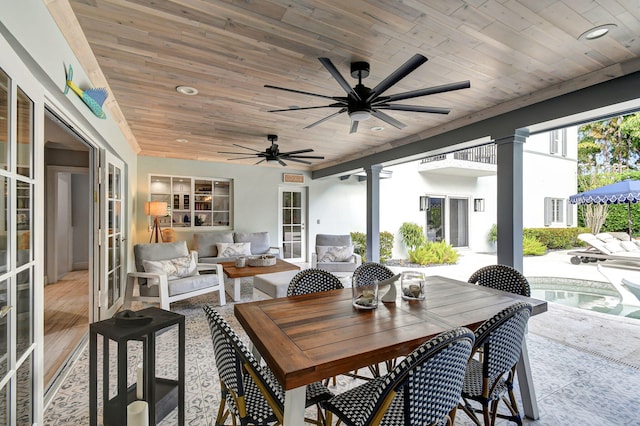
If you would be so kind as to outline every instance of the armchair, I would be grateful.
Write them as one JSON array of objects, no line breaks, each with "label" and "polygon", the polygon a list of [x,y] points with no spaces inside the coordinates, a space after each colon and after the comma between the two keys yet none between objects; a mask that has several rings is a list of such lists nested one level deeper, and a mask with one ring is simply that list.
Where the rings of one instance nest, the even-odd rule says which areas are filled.
[{"label": "armchair", "polygon": [[316,251],[312,253],[311,268],[323,269],[329,272],[353,272],[362,262],[361,256],[353,252],[353,243],[350,235],[316,234]]},{"label": "armchair", "polygon": [[[220,305],[226,304],[223,269],[221,265],[213,264],[202,265],[197,263],[197,252],[188,250],[186,241],[178,241],[176,242],[149,244],[135,244],[134,249],[136,272],[128,273],[125,293],[124,308],[129,309],[132,301],[159,303],[161,308],[166,310],[170,310],[170,303],[215,291],[219,292]],[[206,274],[200,275],[198,271],[201,267],[206,267]],[[137,285],[139,296],[134,296],[134,289]]]}]

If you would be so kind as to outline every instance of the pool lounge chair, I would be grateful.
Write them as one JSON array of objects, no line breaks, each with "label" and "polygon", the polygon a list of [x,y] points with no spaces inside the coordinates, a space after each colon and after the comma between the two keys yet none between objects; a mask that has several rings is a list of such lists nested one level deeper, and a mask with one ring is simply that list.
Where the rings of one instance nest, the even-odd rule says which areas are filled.
[{"label": "pool lounge chair", "polygon": [[614,233],[616,234],[604,233],[595,234],[584,233],[578,235],[578,239],[586,243],[590,246],[581,250],[576,250],[570,251],[566,254],[572,255],[570,262],[577,265],[581,263],[595,262],[599,260],[617,260],[630,262],[640,267],[640,241],[636,241],[630,240],[626,234]]},{"label": "pool lounge chair", "polygon": [[597,269],[611,284],[618,292],[621,298],[622,311],[616,315],[625,316],[640,310],[640,272],[631,269],[606,267],[598,264]]}]

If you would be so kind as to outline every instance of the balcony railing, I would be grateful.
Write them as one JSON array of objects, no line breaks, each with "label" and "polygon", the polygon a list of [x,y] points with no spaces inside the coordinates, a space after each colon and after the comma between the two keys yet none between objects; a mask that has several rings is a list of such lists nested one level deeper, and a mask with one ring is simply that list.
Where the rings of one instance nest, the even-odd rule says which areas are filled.
[{"label": "balcony railing", "polygon": [[[488,164],[497,164],[496,151],[496,144],[490,144],[477,147],[460,150],[453,153],[453,159]],[[441,154],[433,156],[427,157],[421,160],[421,164],[445,160],[449,154]]]}]

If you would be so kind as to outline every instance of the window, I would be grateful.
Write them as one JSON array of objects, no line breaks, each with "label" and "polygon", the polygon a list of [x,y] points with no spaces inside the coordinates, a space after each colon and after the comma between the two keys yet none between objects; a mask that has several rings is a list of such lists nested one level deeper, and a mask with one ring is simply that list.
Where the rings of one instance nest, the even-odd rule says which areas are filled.
[{"label": "window", "polygon": [[564,222],[564,199],[547,197],[544,200],[544,225],[549,226],[553,223],[560,223]]},{"label": "window", "polygon": [[150,201],[163,201],[168,203],[168,215],[158,219],[161,227],[222,227],[227,228],[232,226],[232,180],[228,179],[195,177],[150,175]]},{"label": "window", "polygon": [[550,132],[550,146],[549,150],[550,154],[558,154],[561,150],[561,155],[567,157],[567,133],[566,129],[558,129]]}]

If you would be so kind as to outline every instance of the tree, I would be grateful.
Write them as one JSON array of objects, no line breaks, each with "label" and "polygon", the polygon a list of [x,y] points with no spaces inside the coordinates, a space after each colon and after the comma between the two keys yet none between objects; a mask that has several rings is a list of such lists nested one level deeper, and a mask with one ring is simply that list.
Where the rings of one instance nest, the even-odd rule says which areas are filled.
[{"label": "tree", "polygon": [[590,123],[580,126],[579,131],[580,140],[578,145],[580,161],[596,166],[608,166],[617,164],[631,168],[636,168],[640,147],[640,112],[625,116],[619,116],[604,120]]}]

